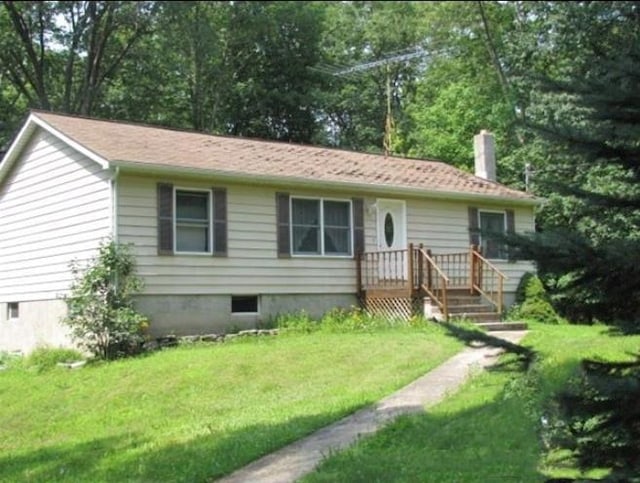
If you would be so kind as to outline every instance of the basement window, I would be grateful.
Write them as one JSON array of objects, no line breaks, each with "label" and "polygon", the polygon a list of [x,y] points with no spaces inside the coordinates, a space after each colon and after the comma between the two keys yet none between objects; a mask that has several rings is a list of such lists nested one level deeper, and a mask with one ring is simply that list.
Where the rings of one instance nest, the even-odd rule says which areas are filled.
[{"label": "basement window", "polygon": [[258,296],[254,295],[241,295],[237,296],[231,296],[231,314],[255,314],[259,313],[258,306]]},{"label": "basement window", "polygon": [[17,319],[19,318],[19,303],[17,302],[9,302],[7,305],[7,318],[8,320]]}]

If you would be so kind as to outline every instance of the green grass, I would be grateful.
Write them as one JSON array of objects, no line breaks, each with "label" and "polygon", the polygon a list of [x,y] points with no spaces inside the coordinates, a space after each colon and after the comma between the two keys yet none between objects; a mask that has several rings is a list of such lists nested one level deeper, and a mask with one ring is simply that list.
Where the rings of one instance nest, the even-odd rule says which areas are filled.
[{"label": "green grass", "polygon": [[373,436],[365,439],[349,449],[325,460],[318,470],[304,479],[306,483],[330,481],[369,482],[483,482],[499,481],[540,482],[551,476],[578,476],[578,472],[571,465],[564,467],[556,452],[545,453],[540,430],[541,419],[553,394],[574,374],[581,358],[598,356],[610,359],[625,358],[640,346],[640,336],[622,337],[609,334],[606,328],[581,326],[532,324],[532,330],[522,344],[536,352],[536,360],[527,373],[522,370],[522,360],[510,354],[503,357],[499,366],[474,378],[458,392],[425,413],[401,418]]},{"label": "green grass", "polygon": [[367,332],[298,334],[256,338],[215,345],[198,345],[162,351],[140,358],[91,365],[72,371],[56,367],[43,373],[16,366],[0,372],[0,481],[203,481],[226,474],[243,465],[392,392],[435,366],[460,349],[461,344],[434,326],[424,327],[378,329]]}]

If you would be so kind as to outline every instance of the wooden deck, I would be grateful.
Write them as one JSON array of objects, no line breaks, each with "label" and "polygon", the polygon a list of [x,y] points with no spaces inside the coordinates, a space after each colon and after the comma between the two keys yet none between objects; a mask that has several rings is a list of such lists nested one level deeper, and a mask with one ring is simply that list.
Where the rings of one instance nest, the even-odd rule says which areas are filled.
[{"label": "wooden deck", "polygon": [[[425,303],[431,304],[430,311],[446,320],[458,314],[468,316],[479,314],[478,320],[488,320],[490,316],[482,315],[488,313],[496,320],[500,319],[504,307],[503,294],[505,275],[483,257],[475,246],[470,247],[469,251],[461,253],[433,254],[421,245],[410,244],[408,249],[371,252],[362,253],[357,259],[358,287],[359,296],[363,307],[369,312],[387,317],[400,317],[405,318],[425,313]],[[461,293],[473,298],[472,304],[459,303]]]}]

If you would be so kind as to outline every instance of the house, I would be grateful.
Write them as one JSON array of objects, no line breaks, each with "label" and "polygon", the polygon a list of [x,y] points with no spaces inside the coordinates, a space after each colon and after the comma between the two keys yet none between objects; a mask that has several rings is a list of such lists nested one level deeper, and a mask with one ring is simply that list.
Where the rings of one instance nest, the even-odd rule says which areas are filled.
[{"label": "house", "polygon": [[[41,344],[62,345],[69,342],[60,321],[65,312],[64,297],[72,280],[69,262],[90,260],[100,242],[109,238],[132,245],[139,273],[146,286],[137,301],[139,310],[148,315],[155,334],[193,334],[251,327],[285,313],[303,309],[315,315],[337,306],[352,306],[361,301],[371,310],[394,310],[419,296],[427,299],[427,311],[448,316],[446,298],[457,285],[481,295],[498,312],[511,302],[521,275],[533,268],[529,262],[510,262],[501,245],[492,239],[491,232],[532,231],[537,198],[496,183],[493,137],[485,131],[476,137],[476,177],[441,162],[409,159],[292,144],[212,135],[34,111],[30,114],[0,165],[0,350],[27,350]],[[480,245],[484,258],[469,250],[470,245]]]}]

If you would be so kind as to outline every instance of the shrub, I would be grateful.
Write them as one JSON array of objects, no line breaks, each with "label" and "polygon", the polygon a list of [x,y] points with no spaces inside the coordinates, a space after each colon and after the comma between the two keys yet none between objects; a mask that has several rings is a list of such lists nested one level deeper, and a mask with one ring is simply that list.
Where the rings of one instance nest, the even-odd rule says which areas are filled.
[{"label": "shrub", "polygon": [[31,368],[41,371],[47,370],[53,368],[60,362],[71,362],[85,359],[78,351],[71,349],[57,348],[41,347],[34,350],[24,361],[24,367]]},{"label": "shrub", "polygon": [[294,332],[310,333],[315,331],[334,332],[353,332],[371,330],[391,327],[399,325],[412,326],[418,326],[424,323],[424,319],[418,317],[414,317],[408,322],[400,320],[390,320],[385,318],[373,316],[358,307],[353,307],[349,309],[336,308],[327,312],[318,320],[312,319],[309,314],[303,311],[295,314],[290,314],[281,316],[276,319],[276,324],[278,328]]},{"label": "shrub", "polygon": [[23,358],[21,354],[12,353],[4,351],[0,351],[0,367],[5,367],[5,368],[14,366],[17,363],[21,362]]},{"label": "shrub", "polygon": [[552,305],[548,295],[540,278],[533,274],[527,273],[522,278],[516,291],[516,305],[512,310],[511,316],[515,318],[532,319],[544,323],[556,324],[561,322],[562,318],[558,314]]},{"label": "shrub", "polygon": [[134,354],[140,351],[148,324],[146,317],[134,310],[132,297],[142,289],[142,282],[135,274],[135,266],[134,259],[128,247],[109,241],[101,245],[97,256],[83,269],[74,262],[71,267],[74,277],[70,295],[64,298],[68,309],[68,314],[64,321],[71,329],[72,334],[82,346],[98,357],[108,359]]}]

